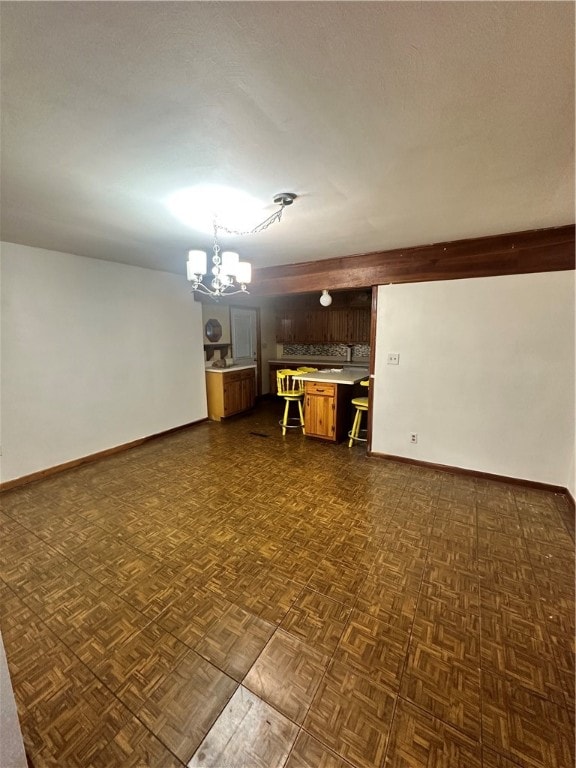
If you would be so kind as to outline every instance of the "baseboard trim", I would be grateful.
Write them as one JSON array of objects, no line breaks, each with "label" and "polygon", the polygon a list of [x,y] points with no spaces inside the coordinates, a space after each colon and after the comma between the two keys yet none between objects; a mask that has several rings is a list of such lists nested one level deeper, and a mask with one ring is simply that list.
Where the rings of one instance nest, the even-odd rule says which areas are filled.
[{"label": "baseboard trim", "polygon": [[375,452],[368,452],[369,457],[394,461],[446,472],[476,477],[493,481],[522,486],[555,493],[564,497],[567,503],[567,508],[559,504],[557,508],[565,526],[574,541],[576,537],[576,506],[575,501],[567,487],[535,481],[511,477],[453,466],[419,460],[411,458]]},{"label": "baseboard trim", "polygon": [[452,465],[447,465],[394,455],[369,451],[367,455],[373,458],[389,460],[446,472],[476,477],[493,481],[522,486],[555,493],[564,497],[568,508],[563,508],[560,504],[557,508],[565,526],[574,541],[576,537],[576,506],[575,501],[567,487],[534,481],[457,467]]},{"label": "baseboard trim", "polygon": [[199,420],[175,427],[116,446],[57,465],[17,478],[0,483],[0,493],[15,488],[79,466],[84,464],[93,462],[112,455],[121,452],[131,449],[151,440],[166,436],[199,424],[209,420],[205,418]]},{"label": "baseboard trim", "polygon": [[378,458],[395,461],[447,472],[454,474],[462,474],[504,483],[520,485],[543,490],[564,494],[569,494],[566,487],[535,481],[501,475],[463,468],[452,465],[447,465],[389,454],[374,452],[367,452],[370,457]]},{"label": "baseboard trim", "polygon": [[411,458],[394,455],[375,452],[368,452],[368,456],[376,458],[400,462],[451,473],[467,475],[504,483],[524,486],[536,489],[557,493],[566,496],[567,500],[573,511],[576,511],[575,501],[566,487],[535,481],[463,468],[456,466],[424,461]]}]

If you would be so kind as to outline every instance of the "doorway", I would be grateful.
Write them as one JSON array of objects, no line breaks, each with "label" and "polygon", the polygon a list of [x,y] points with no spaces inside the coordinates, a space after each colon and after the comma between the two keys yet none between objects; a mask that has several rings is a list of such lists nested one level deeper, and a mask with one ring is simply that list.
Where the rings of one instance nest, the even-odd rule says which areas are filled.
[{"label": "doorway", "polygon": [[256,364],[256,394],[261,396],[261,363],[260,340],[260,310],[256,308],[234,307],[230,306],[230,315],[232,353],[235,364]]}]

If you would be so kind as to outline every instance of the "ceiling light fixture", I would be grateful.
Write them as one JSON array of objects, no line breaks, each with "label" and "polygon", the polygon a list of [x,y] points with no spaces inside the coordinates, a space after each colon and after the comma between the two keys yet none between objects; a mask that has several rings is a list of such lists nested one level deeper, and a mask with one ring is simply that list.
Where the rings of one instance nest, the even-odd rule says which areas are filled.
[{"label": "ceiling light fixture", "polygon": [[213,221],[213,249],[211,273],[213,277],[207,285],[203,281],[207,274],[207,255],[205,251],[195,250],[189,251],[187,266],[187,278],[192,284],[192,291],[207,295],[216,300],[221,296],[226,296],[242,293],[248,293],[247,286],[251,281],[251,266],[249,262],[239,260],[239,256],[236,252],[228,251],[222,252],[218,241],[218,230],[232,235],[246,235],[258,233],[266,229],[272,224],[280,221],[285,207],[292,204],[297,196],[292,193],[282,193],[274,196],[274,202],[281,207],[251,230],[243,231],[233,230],[219,224],[215,215]]},{"label": "ceiling light fixture", "polygon": [[328,290],[324,288],[321,295],[319,300],[321,305],[324,307],[326,307],[330,306],[332,302],[332,298]]}]

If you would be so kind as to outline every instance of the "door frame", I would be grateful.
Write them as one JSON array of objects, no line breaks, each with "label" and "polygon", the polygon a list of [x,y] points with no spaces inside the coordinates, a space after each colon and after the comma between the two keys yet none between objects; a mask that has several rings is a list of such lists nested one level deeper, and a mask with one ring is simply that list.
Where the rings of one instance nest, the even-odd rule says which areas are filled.
[{"label": "door frame", "polygon": [[371,310],[370,333],[370,348],[369,377],[370,385],[368,389],[367,437],[367,442],[366,446],[367,454],[371,455],[372,443],[373,406],[374,388],[375,378],[374,374],[375,366],[376,344],[377,313],[378,295],[378,285],[372,285]]},{"label": "door frame", "polygon": [[255,312],[256,324],[256,396],[257,398],[261,397],[262,391],[262,364],[261,341],[261,318],[260,307],[232,304],[229,305],[230,318],[230,334],[231,344],[233,339],[232,324],[232,310],[249,310]]}]

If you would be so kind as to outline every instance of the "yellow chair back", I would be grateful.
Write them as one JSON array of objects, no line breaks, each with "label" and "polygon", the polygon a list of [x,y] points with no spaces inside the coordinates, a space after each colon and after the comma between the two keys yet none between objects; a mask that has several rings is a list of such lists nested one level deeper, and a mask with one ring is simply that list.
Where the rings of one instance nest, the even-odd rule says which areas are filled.
[{"label": "yellow chair back", "polygon": [[282,369],[277,371],[277,394],[282,397],[289,397],[298,398],[303,396],[304,392],[304,382],[299,378],[302,372],[290,369]]}]

